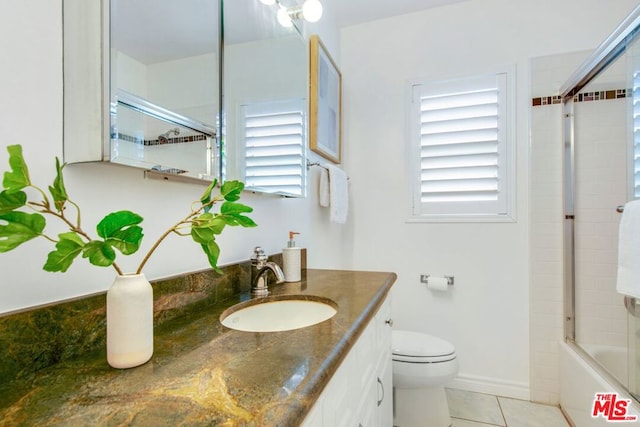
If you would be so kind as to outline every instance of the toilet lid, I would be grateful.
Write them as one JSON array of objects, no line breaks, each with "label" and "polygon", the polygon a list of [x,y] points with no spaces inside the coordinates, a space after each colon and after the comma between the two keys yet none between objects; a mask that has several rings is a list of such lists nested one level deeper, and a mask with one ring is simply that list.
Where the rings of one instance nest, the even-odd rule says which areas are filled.
[{"label": "toilet lid", "polygon": [[393,355],[413,357],[437,357],[455,355],[455,347],[447,341],[434,336],[422,333],[407,331],[393,331],[392,336],[392,351]]}]

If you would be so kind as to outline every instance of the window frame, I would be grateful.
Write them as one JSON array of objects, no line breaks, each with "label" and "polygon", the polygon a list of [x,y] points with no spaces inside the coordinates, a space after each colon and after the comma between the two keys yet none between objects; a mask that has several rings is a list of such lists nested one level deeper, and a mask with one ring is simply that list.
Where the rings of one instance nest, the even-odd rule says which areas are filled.
[{"label": "window frame", "polygon": [[[408,215],[407,222],[516,222],[516,141],[515,66],[507,66],[487,72],[436,80],[423,78],[409,81],[407,85],[407,142],[409,190]],[[499,173],[499,191],[504,198],[504,212],[490,212],[474,209],[475,202],[457,202],[439,203],[437,209],[426,210],[422,201],[422,181],[421,134],[420,103],[416,103],[416,93],[419,87],[459,87],[462,91],[470,80],[489,78],[503,78],[504,82],[500,89],[504,89],[504,108],[499,109],[499,114],[504,121],[504,141],[499,152],[501,169]],[[453,207],[463,206],[463,209],[449,209]]]}]

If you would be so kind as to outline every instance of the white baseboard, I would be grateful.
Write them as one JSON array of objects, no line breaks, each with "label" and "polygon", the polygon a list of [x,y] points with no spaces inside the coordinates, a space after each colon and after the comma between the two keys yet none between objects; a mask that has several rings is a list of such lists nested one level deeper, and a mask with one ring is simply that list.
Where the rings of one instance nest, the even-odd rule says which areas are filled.
[{"label": "white baseboard", "polygon": [[460,374],[455,379],[445,385],[445,387],[468,391],[483,393],[530,401],[530,391],[528,383],[515,382],[495,379],[493,378]]}]

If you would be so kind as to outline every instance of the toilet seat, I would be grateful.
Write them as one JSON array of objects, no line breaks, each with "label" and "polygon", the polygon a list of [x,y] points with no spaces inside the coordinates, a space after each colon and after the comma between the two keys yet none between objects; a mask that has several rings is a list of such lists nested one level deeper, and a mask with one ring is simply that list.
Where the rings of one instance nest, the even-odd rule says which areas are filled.
[{"label": "toilet seat", "polygon": [[431,335],[409,331],[393,331],[392,336],[392,358],[394,361],[414,363],[437,363],[450,361],[456,359],[455,347],[447,341]]}]

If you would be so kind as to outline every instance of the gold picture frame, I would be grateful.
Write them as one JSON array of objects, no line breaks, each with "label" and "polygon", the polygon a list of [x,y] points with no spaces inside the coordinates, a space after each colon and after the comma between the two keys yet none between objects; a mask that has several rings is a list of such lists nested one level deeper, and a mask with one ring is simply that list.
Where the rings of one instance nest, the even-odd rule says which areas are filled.
[{"label": "gold picture frame", "polygon": [[310,83],[309,106],[309,143],[311,150],[335,163],[341,163],[342,141],[342,122],[341,118],[342,108],[342,77],[340,71],[324,45],[317,35],[311,35],[310,40]]}]

